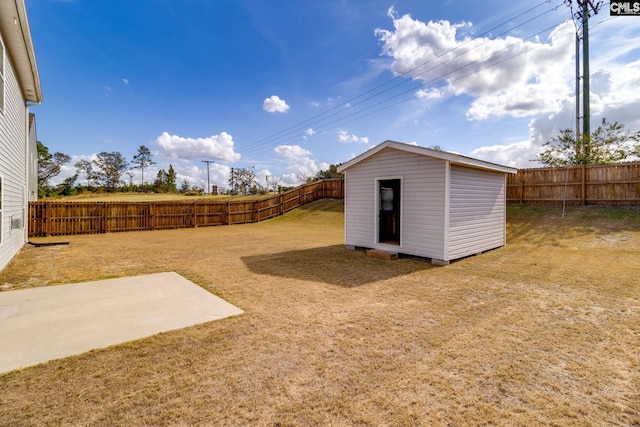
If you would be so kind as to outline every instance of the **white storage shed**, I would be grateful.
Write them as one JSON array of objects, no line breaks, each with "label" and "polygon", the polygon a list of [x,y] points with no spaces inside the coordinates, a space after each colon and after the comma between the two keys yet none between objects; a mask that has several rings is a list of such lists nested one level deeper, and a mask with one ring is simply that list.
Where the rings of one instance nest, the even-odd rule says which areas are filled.
[{"label": "white storage shed", "polygon": [[357,247],[430,258],[434,264],[447,265],[450,261],[503,246],[506,242],[506,174],[517,173],[517,169],[438,150],[391,141],[386,141],[340,166],[337,171],[345,173],[345,245],[352,249]]}]

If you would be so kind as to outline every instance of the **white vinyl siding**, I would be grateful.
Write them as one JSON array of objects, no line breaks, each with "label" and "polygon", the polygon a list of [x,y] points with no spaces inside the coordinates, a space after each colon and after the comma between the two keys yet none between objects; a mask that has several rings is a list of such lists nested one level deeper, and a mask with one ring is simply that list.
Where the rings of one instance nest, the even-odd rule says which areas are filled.
[{"label": "white vinyl siding", "polygon": [[[2,209],[0,221],[2,240],[0,244],[0,269],[4,268],[10,260],[26,242],[26,230],[25,225],[27,181],[27,108],[12,64],[9,56],[5,54],[4,65],[4,110],[0,117],[0,174],[3,178],[2,185]],[[11,219],[21,220],[22,228],[11,230]]]},{"label": "white vinyl siding", "polygon": [[4,216],[3,213],[3,193],[4,195],[3,188],[3,178],[4,177],[0,176],[0,246],[2,245],[3,239],[3,234],[4,230],[3,221]]},{"label": "white vinyl siding", "polygon": [[451,165],[451,171],[450,190],[449,247],[448,259],[455,259],[503,246],[505,242],[505,174]]},{"label": "white vinyl siding", "polygon": [[[349,245],[400,252],[405,254],[442,259],[444,255],[445,203],[445,191],[446,161],[393,149],[384,149],[372,157],[354,165],[346,171],[345,192],[345,243]],[[377,182],[382,179],[402,179],[401,198],[401,235],[400,246],[377,243]]]},{"label": "white vinyl siding", "polygon": [[4,102],[5,98],[5,49],[3,41],[0,36],[0,113],[3,113],[5,108]]},{"label": "white vinyl siding", "polygon": [[[514,169],[458,155],[386,140],[380,145],[360,155],[338,168],[345,173],[345,245],[376,249],[429,258],[435,261],[447,262],[503,246],[506,242],[506,173],[516,173]],[[379,243],[379,211],[380,181],[400,180],[400,229],[399,244],[396,244],[396,236],[387,243]]]}]

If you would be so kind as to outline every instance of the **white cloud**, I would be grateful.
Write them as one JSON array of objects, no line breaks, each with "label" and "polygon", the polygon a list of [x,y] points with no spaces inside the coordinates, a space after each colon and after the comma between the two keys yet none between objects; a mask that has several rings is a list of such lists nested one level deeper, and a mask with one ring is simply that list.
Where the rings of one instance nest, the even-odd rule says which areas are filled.
[{"label": "white cloud", "polygon": [[297,145],[282,145],[274,149],[275,153],[285,158],[288,163],[287,169],[293,172],[292,174],[286,174],[282,176],[283,182],[288,185],[300,184],[307,178],[315,176],[321,169],[310,156],[313,154],[309,151]]},{"label": "white cloud", "polygon": [[281,145],[273,149],[275,153],[289,159],[295,159],[308,156],[312,154],[311,152],[297,145]]},{"label": "white cloud", "polygon": [[368,137],[358,137],[357,135],[353,134],[349,134],[348,131],[340,129],[339,131],[338,129],[338,141],[341,143],[360,143],[367,144],[370,142],[369,141]]},{"label": "white cloud", "polygon": [[316,134],[316,131],[313,129],[312,128],[308,128],[305,132],[303,136],[303,139],[306,140],[310,137]]},{"label": "white cloud", "polygon": [[[185,179],[191,186],[195,185],[206,190],[207,186],[207,164],[195,165],[191,164],[183,167],[179,166],[178,167],[174,166],[178,175],[178,179],[177,181],[178,187]],[[209,165],[209,184],[212,186],[218,186],[220,189],[228,187],[228,182],[230,171],[230,167],[223,164],[214,163]]]},{"label": "white cloud", "polygon": [[[392,70],[399,75],[406,75],[427,84],[444,80],[449,91],[456,95],[468,95],[475,98],[466,114],[469,119],[476,120],[505,116],[521,117],[559,110],[561,100],[572,94],[572,86],[568,83],[574,69],[573,64],[574,26],[570,21],[560,25],[550,33],[547,43],[536,41],[526,41],[516,37],[496,38],[474,38],[459,37],[459,33],[472,25],[465,22],[454,24],[444,21],[426,23],[413,19],[409,14],[398,17],[393,9],[388,13],[393,19],[394,31],[377,29],[376,34],[383,43],[383,53],[393,58]],[[430,92],[417,92],[419,96]]]},{"label": "white cloud", "polygon": [[519,168],[529,168],[542,166],[537,162],[533,160],[539,155],[541,147],[528,140],[509,144],[500,144],[489,146],[479,147],[471,152],[471,156],[478,159],[487,161],[502,165]]},{"label": "white cloud", "polygon": [[420,99],[435,100],[442,98],[444,95],[443,90],[436,88],[427,88],[425,89],[421,89],[417,91],[416,92],[416,97]]},{"label": "white cloud", "polygon": [[290,107],[286,102],[275,95],[265,99],[263,103],[263,108],[266,112],[273,113],[284,113],[288,111]]},{"label": "white cloud", "polygon": [[121,80],[124,85],[128,85],[129,84],[129,80],[126,78],[124,78]]},{"label": "white cloud", "polygon": [[195,138],[183,137],[163,132],[154,142],[162,156],[169,159],[174,159],[182,161],[205,160],[213,159],[225,162],[232,162],[237,161],[241,158],[240,154],[234,151],[234,144],[232,136],[225,132],[205,138]]},{"label": "white cloud", "polygon": [[[461,100],[470,99],[466,113],[468,120],[500,119],[504,117],[529,118],[529,140],[521,136],[514,142],[500,143],[509,138],[497,137],[497,144],[477,148],[470,155],[498,163],[520,167],[538,167],[539,163],[530,161],[537,157],[544,143],[564,129],[572,129],[576,127],[575,86],[575,29],[572,22],[568,21],[557,26],[546,39],[525,40],[511,36],[499,38],[470,38],[465,34],[472,25],[464,22],[455,24],[446,21],[422,22],[407,15],[400,16],[392,7],[388,13],[393,22],[393,30],[376,30],[376,34],[382,43],[382,52],[393,60],[391,67],[393,72],[423,82],[426,88],[415,92],[416,97],[426,106],[462,94]],[[591,61],[590,98],[592,131],[605,118],[610,122],[620,122],[630,131],[640,130],[640,92],[629,88],[640,87],[640,61],[635,50],[640,40],[636,25],[628,20],[606,20],[591,29]],[[403,119],[418,117],[424,111],[416,101]],[[496,129],[500,129],[500,122],[496,120]]]},{"label": "white cloud", "polygon": [[398,18],[398,14],[394,6],[390,6],[387,12],[387,16],[392,19],[396,19]]},{"label": "white cloud", "polygon": [[295,173],[287,173],[289,174],[284,174],[279,178],[283,186],[296,186],[301,184],[302,182],[299,175]]},{"label": "white cloud", "polygon": [[270,170],[265,168],[266,169],[256,170],[254,171],[256,179],[257,182],[261,185],[266,186],[267,182],[272,176],[272,174]]}]

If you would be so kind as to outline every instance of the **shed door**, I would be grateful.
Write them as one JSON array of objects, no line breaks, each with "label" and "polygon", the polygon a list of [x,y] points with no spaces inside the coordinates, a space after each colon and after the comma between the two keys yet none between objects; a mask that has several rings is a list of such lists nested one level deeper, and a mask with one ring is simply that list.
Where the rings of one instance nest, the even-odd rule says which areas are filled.
[{"label": "shed door", "polygon": [[393,179],[391,180],[380,180],[379,183],[379,230],[378,235],[380,243],[400,245],[400,199],[401,179]]}]

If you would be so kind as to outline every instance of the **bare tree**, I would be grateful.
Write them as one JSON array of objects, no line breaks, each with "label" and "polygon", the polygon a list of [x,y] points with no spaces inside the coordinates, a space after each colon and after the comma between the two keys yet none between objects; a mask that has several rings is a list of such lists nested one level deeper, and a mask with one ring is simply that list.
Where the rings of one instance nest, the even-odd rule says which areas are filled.
[{"label": "bare tree", "polygon": [[84,174],[87,181],[87,186],[91,185],[95,178],[95,174],[93,170],[93,163],[85,159],[77,161],[74,166],[78,172]]},{"label": "bare tree", "polygon": [[141,185],[144,185],[144,169],[149,166],[156,164],[152,159],[151,153],[148,147],[141,145],[138,150],[137,154],[133,156],[132,164],[135,169],[141,169]]},{"label": "bare tree", "polygon": [[40,187],[47,186],[50,179],[58,175],[61,171],[62,166],[70,161],[70,157],[68,155],[58,152],[50,155],[48,148],[41,142],[37,140],[38,168],[38,186]]},{"label": "bare tree", "polygon": [[255,173],[255,169],[253,166],[250,168],[231,168],[229,182],[232,194],[247,194],[251,191],[252,187],[257,184]]},{"label": "bare tree", "polygon": [[118,152],[100,152],[93,161],[93,165],[99,169],[95,171],[95,179],[110,191],[116,188],[120,182],[120,177],[124,174],[128,167],[128,164],[124,157]]}]

